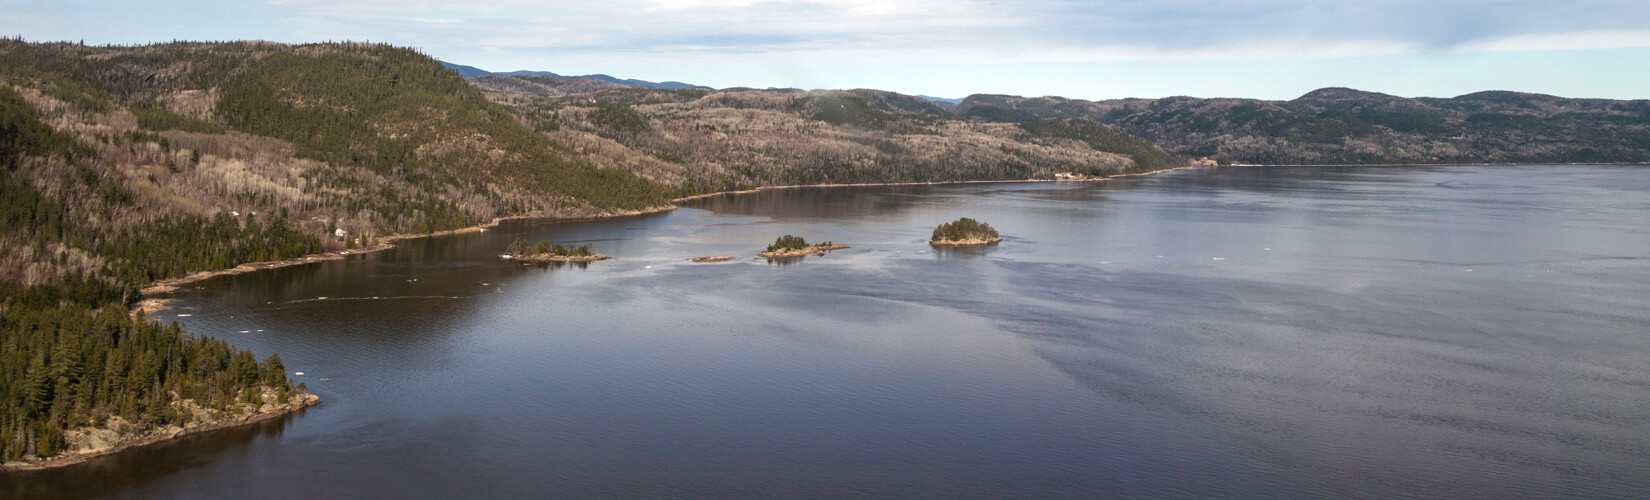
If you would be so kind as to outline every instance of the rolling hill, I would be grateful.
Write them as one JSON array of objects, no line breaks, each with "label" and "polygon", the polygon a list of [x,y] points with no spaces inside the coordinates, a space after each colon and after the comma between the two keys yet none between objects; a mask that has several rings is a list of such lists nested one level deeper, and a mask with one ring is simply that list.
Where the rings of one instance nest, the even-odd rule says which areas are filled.
[{"label": "rolling hill", "polygon": [[952,111],[960,116],[986,121],[1029,122],[1054,118],[1081,118],[1112,125],[1184,155],[1215,158],[1224,162],[1258,164],[1518,163],[1640,163],[1650,161],[1650,100],[1571,99],[1546,95],[1496,91],[1475,93],[1451,98],[1407,98],[1343,88],[1325,88],[1288,101],[1180,97],[1091,101],[1053,97],[1030,98],[982,94],[969,96]]},{"label": "rolling hill", "polygon": [[1052,179],[1058,172],[1102,176],[1178,167],[1186,160],[1112,127],[1081,119],[1037,124],[987,122],[952,116],[942,105],[922,98],[877,90],[805,91],[790,89],[657,89],[592,86],[586,78],[491,75],[469,79],[494,101],[511,107],[556,143],[565,145],[600,165],[629,170],[686,195],[773,185],[914,182],[1039,178]]},{"label": "rolling hill", "polygon": [[545,71],[532,71],[524,70],[496,73],[469,66],[446,62],[441,63],[447,67],[456,71],[465,78],[475,78],[484,76],[523,77],[574,78],[590,79],[625,86],[653,89],[678,90],[683,89],[711,89],[707,87],[675,81],[656,82],[634,79],[622,79],[608,75],[602,74],[567,76]]}]

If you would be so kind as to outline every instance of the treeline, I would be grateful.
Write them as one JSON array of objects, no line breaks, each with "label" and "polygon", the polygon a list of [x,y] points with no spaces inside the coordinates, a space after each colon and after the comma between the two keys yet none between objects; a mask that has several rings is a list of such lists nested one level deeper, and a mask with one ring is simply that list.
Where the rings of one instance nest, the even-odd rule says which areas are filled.
[{"label": "treeline", "polygon": [[[66,450],[65,431],[87,427],[107,428],[114,416],[126,424],[116,432],[139,432],[159,426],[188,424],[196,415],[173,403],[178,400],[191,400],[200,408],[222,410],[234,408],[239,404],[285,403],[288,397],[304,390],[289,383],[279,355],[271,355],[260,364],[250,351],[237,349],[218,339],[190,336],[178,324],[162,325],[129,316],[124,307],[77,303],[40,307],[10,294],[0,297],[0,379],[0,461],[17,461],[28,455],[48,458]],[[265,401],[261,392],[264,387],[275,392],[275,401]]]},{"label": "treeline", "polygon": [[[244,68],[259,52],[271,45],[264,42],[173,42],[130,47],[97,47],[64,42],[33,43],[12,39],[0,39],[0,74],[11,84],[40,89],[47,94],[87,111],[104,112],[124,104],[147,101],[180,90],[213,88]],[[161,68],[176,68],[179,62],[186,63],[186,71],[156,71]]]}]

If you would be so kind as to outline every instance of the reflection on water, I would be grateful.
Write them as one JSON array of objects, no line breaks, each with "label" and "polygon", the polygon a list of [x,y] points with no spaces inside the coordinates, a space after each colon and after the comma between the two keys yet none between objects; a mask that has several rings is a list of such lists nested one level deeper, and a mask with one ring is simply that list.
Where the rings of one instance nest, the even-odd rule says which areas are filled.
[{"label": "reflection on water", "polygon": [[[265,353],[274,350],[326,402],[275,432],[180,443],[146,452],[138,464],[65,469],[42,476],[0,476],[0,497],[539,497],[544,496],[763,497],[926,496],[953,497],[1650,497],[1650,234],[1650,169],[1623,167],[1431,167],[1427,168],[1228,168],[1095,182],[776,190],[706,199],[672,213],[594,222],[509,224],[481,233],[406,242],[395,250],[333,262],[215,279],[179,293],[176,309],[158,316]],[[578,266],[524,265],[497,257],[517,237],[586,245],[615,259]],[[991,223],[1006,239],[996,246],[934,249],[925,244],[934,226],[965,216]],[[784,233],[853,246],[824,256],[768,261],[755,255]],[[686,261],[701,254],[737,257],[714,266]]]},{"label": "reflection on water", "polygon": [[996,245],[989,245],[987,246],[961,247],[931,247],[930,252],[938,259],[956,258],[967,259],[975,259],[987,257]]},{"label": "reflection on water", "polygon": [[541,270],[556,270],[566,268],[578,269],[580,270],[587,269],[591,263],[582,261],[568,262],[549,261],[547,262],[520,262],[523,267],[537,268]]}]

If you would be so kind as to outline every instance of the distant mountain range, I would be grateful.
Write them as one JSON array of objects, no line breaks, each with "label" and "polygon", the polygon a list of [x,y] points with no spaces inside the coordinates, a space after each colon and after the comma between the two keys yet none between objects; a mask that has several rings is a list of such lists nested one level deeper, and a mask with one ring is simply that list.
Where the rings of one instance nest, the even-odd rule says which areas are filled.
[{"label": "distant mountain range", "polygon": [[1548,95],[1498,91],[1481,92],[1450,98],[1408,98],[1344,88],[1324,88],[1285,102],[1253,99],[1176,97],[1095,101],[1060,98],[979,94],[970,96],[950,111],[958,115],[979,120],[1022,123],[1058,118],[1084,119],[1115,126],[1187,156],[1215,158],[1226,162],[1260,164],[1489,163],[1650,163],[1650,100],[1569,99]]},{"label": "distant mountain range", "polygon": [[[956,99],[861,89],[849,91],[877,109],[894,113],[976,121],[1022,124],[1058,119],[1079,119],[1117,127],[1182,155],[1209,158],[1226,163],[1269,164],[1606,163],[1650,163],[1650,100],[1574,99],[1541,94],[1489,91],[1448,98],[1409,98],[1345,88],[1323,88],[1289,101],[1231,98],[1168,97],[1157,99],[1120,99],[1093,101],[1069,98],[978,94]],[[603,91],[609,88],[573,82],[494,82],[482,86],[498,90],[515,85],[513,90],[542,95]],[[657,83],[592,75],[577,77],[631,87],[657,89],[706,88],[675,82]],[[491,73],[448,63],[463,75],[532,76],[562,78],[550,72]],[[535,84],[557,89],[550,91],[527,89]],[[771,92],[802,93],[796,89],[766,89]],[[723,90],[727,92],[753,91],[742,87]]]},{"label": "distant mountain range", "polygon": [[474,78],[493,75],[500,76],[526,76],[572,78],[584,78],[616,84],[643,88],[672,90],[681,89],[710,89],[710,87],[696,85],[675,81],[655,82],[633,79],[623,79],[603,74],[581,75],[562,75],[545,71],[532,71],[490,72],[471,66],[461,65],[448,62],[441,62],[447,67],[456,71],[465,78]]},{"label": "distant mountain range", "polygon": [[507,106],[531,128],[597,165],[629,171],[686,195],[773,185],[955,181],[1001,179],[1054,178],[1061,174],[1102,176],[1168,169],[1187,165],[1186,159],[1113,127],[1084,120],[1053,120],[1025,125],[968,119],[946,110],[951,104],[880,90],[721,89],[655,89],[578,77],[541,76],[537,74],[518,76],[491,74],[467,79],[492,101]]},{"label": "distant mountain range", "polygon": [[952,104],[960,104],[966,99],[962,98],[945,98],[922,95],[918,94],[916,97],[935,102],[942,102]]}]

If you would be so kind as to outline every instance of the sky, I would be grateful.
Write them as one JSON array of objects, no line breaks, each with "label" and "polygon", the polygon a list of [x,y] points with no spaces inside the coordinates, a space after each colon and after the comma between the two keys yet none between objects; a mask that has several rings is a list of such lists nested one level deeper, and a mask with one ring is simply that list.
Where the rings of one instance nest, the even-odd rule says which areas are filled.
[{"label": "sky", "polygon": [[64,40],[97,44],[136,44],[177,40],[372,41],[416,48],[441,60],[497,71],[537,70],[568,74],[600,73],[655,81],[674,80],[716,87],[872,88],[947,98],[986,93],[1097,99],[1178,96],[1290,99],[1318,88],[1337,86],[1408,96],[1448,97],[1483,90],[1509,90],[1579,97],[1650,99],[1650,0],[1020,0],[629,0],[468,2],[460,0],[148,0],[142,1],[0,0],[0,34],[32,40]]}]

